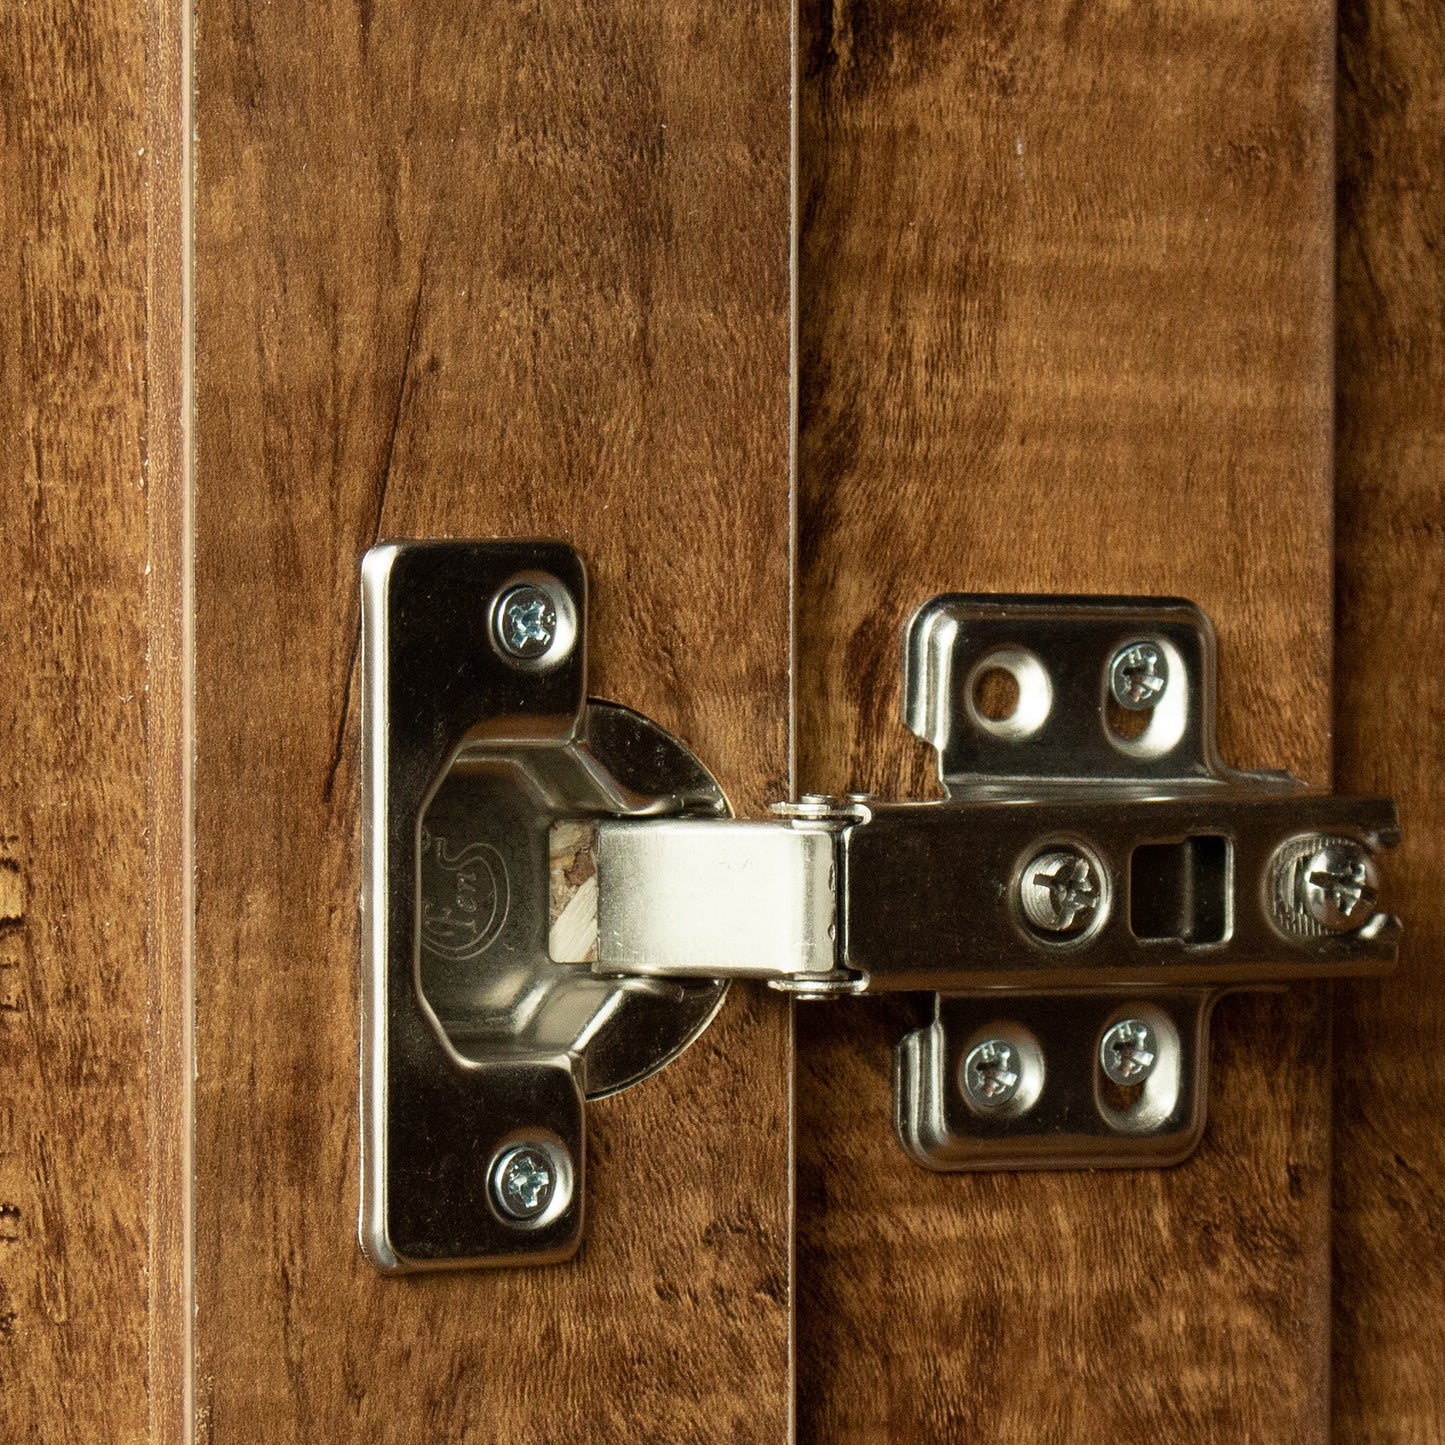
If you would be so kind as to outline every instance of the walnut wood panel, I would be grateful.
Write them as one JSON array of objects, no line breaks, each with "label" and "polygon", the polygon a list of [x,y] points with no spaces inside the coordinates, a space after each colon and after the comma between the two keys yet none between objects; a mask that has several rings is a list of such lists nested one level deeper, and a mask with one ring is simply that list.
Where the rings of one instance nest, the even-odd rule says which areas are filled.
[{"label": "walnut wood panel", "polygon": [[[1331,631],[1332,10],[1312,0],[1260,8],[1230,0],[1148,6],[817,5],[813,9],[805,76],[798,746],[800,787],[929,795],[929,754],[900,725],[900,634],[910,610],[939,589],[1183,593],[1206,607],[1220,630],[1223,751],[1236,764],[1284,766],[1319,784],[1328,781]],[[1014,1439],[1322,1440],[1327,1429],[1329,1124],[1327,1005],[1315,989],[1229,999],[1215,1019],[1211,1126],[1196,1158],[1171,1172],[933,1177],[906,1161],[891,1133],[890,1056],[907,1010],[860,1005],[846,1022],[821,1005],[798,1013],[798,1349],[800,1438],[811,1441]]]},{"label": "walnut wood panel", "polygon": [[99,0],[81,7],[44,3],[0,7],[0,315],[0,577],[0,630],[6,653],[0,696],[0,1352],[0,1438],[17,1441],[141,1441],[147,1432],[146,839],[146,257],[144,11],[141,5]]},{"label": "walnut wood panel", "polygon": [[357,1253],[358,564],[376,537],[550,535],[576,542],[592,568],[592,690],[646,711],[708,758],[741,811],[758,811],[787,781],[789,15],[786,6],[525,3],[281,6],[202,0],[198,14],[197,361],[197,1408],[202,1440],[726,1440],[781,1437],[788,1411],[787,1010],[762,993],[740,990],[704,1038],[658,1078],[590,1110],[587,1241],[575,1263],[538,1270],[378,1278]]},{"label": "walnut wood panel", "polygon": [[1336,763],[1340,786],[1388,791],[1399,798],[1406,840],[1388,872],[1389,902],[1407,921],[1397,976],[1336,990],[1334,1407],[1337,1439],[1344,1445],[1445,1439],[1445,1141],[1439,1124],[1445,1088],[1445,1002],[1439,971],[1445,937],[1439,901],[1445,854],[1445,693],[1438,662],[1445,645],[1445,242],[1445,20],[1438,8],[1361,0],[1342,9],[1339,96],[1340,222],[1338,347],[1338,663]]}]

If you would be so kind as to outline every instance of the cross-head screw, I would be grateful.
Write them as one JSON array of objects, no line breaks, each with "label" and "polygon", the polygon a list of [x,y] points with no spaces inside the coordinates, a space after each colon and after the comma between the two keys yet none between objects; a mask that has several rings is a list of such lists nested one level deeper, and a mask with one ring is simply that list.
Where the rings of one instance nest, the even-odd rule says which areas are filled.
[{"label": "cross-head screw", "polygon": [[1095,920],[1103,901],[1103,891],[1098,869],[1091,859],[1075,848],[1063,846],[1049,849],[1035,856],[1024,869],[1019,881],[1019,900],[1026,918],[1037,929],[1049,934],[1067,935],[1080,933]]},{"label": "cross-head screw", "polygon": [[1158,1046],[1154,1031],[1150,1025],[1138,1018],[1127,1018],[1114,1023],[1104,1034],[1100,1044],[1100,1063],[1106,1076],[1114,1083],[1121,1086],[1139,1085],[1145,1082],[1153,1072],[1158,1058]]},{"label": "cross-head screw", "polygon": [[1360,927],[1374,914],[1378,896],[1378,878],[1373,862],[1363,846],[1350,840],[1335,840],[1326,844],[1308,857],[1299,871],[1300,903],[1310,918],[1331,932],[1344,932]]},{"label": "cross-head screw", "polygon": [[557,1190],[558,1172],[548,1153],[537,1147],[523,1144],[505,1148],[498,1153],[490,1171],[490,1184],[494,1202],[505,1217],[524,1223],[539,1219],[550,1205]]},{"label": "cross-head screw", "polygon": [[529,583],[524,583],[513,588],[502,597],[496,608],[494,624],[497,640],[503,651],[512,657],[524,660],[533,660],[545,654],[556,640],[558,622],[556,608],[550,596],[542,587]]},{"label": "cross-head screw", "polygon": [[1158,646],[1148,642],[1136,642],[1119,649],[1112,660],[1109,671],[1109,685],[1112,698],[1121,707],[1129,711],[1144,711],[1153,707],[1161,700],[1168,686],[1169,672],[1167,660]]},{"label": "cross-head screw", "polygon": [[977,1044],[966,1056],[962,1073],[963,1088],[969,1100],[981,1109],[999,1109],[1012,1101],[1018,1092],[1022,1078],[1020,1060],[1014,1046],[1004,1039],[990,1039]]}]

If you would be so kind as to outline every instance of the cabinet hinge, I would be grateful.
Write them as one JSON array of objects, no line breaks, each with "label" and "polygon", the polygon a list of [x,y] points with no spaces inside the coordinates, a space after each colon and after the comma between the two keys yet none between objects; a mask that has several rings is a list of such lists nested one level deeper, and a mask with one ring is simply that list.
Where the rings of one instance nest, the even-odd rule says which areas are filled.
[{"label": "cabinet hinge", "polygon": [[943,799],[914,802],[812,795],[776,806],[772,820],[734,820],[718,783],[684,745],[637,712],[586,698],[584,568],[565,544],[419,542],[378,545],[363,563],[363,1251],[382,1270],[543,1262],[568,1256],[581,1240],[585,1101],[617,1091],[661,1068],[708,1026],[731,978],[759,979],[805,999],[904,992],[932,995],[931,1021],[900,1040],[895,1065],[896,1128],[907,1153],[931,1170],[1155,1166],[1185,1158],[1205,1126],[1208,1015],[1225,990],[1390,970],[1400,925],[1377,907],[1375,854],[1399,841],[1393,803],[1315,793],[1284,773],[1233,771],[1216,754],[1214,634],[1204,613],[1180,599],[947,595],[924,603],[908,627],[904,655],[904,721],[937,750]]}]

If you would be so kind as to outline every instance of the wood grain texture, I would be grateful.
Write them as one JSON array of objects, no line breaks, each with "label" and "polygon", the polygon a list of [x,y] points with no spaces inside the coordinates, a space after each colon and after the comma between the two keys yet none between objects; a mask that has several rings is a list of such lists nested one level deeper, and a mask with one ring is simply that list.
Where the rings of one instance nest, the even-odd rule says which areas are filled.
[{"label": "wood grain texture", "polygon": [[[926,796],[936,791],[929,755],[899,723],[900,629],[917,603],[942,589],[1181,593],[1203,604],[1220,630],[1223,752],[1237,764],[1288,767],[1316,783],[1328,782],[1331,631],[1332,10],[1311,0],[1260,9],[1231,0],[1139,7],[834,4],[813,7],[805,83],[798,745],[800,787]],[[798,1017],[798,1431],[803,1441],[1088,1440],[1322,1441],[1327,1431],[1329,1136],[1327,1004],[1316,990],[1228,999],[1215,1018],[1211,1126],[1198,1156],[1173,1172],[933,1177],[909,1164],[891,1135],[890,1054],[907,1010],[863,1005],[847,1020],[806,1005]]]},{"label": "wood grain texture", "polygon": [[81,7],[44,3],[0,7],[0,315],[0,515],[0,633],[7,653],[0,693],[0,1270],[0,1436],[9,1441],[142,1441],[147,1431],[146,1141],[146,687],[145,296],[146,273],[144,7],[99,0]]},{"label": "wood grain texture", "polygon": [[1445,853],[1445,693],[1437,660],[1445,646],[1445,99],[1445,17],[1437,7],[1359,0],[1342,8],[1339,97],[1340,221],[1338,348],[1338,658],[1336,764],[1340,786],[1389,792],[1399,799],[1406,842],[1388,864],[1388,901],[1407,920],[1399,974],[1391,978],[1336,990],[1334,1408],[1341,1445],[1445,1439],[1445,1150],[1440,1101],[1445,1095],[1445,997],[1438,978],[1445,933],[1438,902]]},{"label": "wood grain texture", "polygon": [[549,1269],[381,1279],[362,1262],[357,1247],[358,803],[356,728],[359,558],[378,536],[558,535],[580,545],[592,569],[592,691],[644,710],[706,757],[743,813],[787,788],[789,18],[786,5],[436,3],[286,6],[203,0],[199,8],[197,252],[198,1408],[201,1440],[745,1440],[782,1438],[788,1410],[788,1011],[776,998],[740,989],[702,1040],[657,1078],[590,1110],[587,1237],[579,1260]]},{"label": "wood grain texture", "polygon": [[147,112],[145,145],[146,255],[146,390],[147,565],[146,570],[147,906],[148,1362],[148,1445],[187,1445],[193,1432],[193,1340],[194,916],[192,470],[190,151],[192,119],[190,0],[149,0],[145,41]]}]

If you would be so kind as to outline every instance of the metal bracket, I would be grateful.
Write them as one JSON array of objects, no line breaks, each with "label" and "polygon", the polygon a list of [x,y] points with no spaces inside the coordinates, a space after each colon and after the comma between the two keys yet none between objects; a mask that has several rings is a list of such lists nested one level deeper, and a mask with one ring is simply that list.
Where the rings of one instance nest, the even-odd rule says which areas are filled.
[{"label": "metal bracket", "polygon": [[585,699],[585,575],[576,553],[559,543],[410,543],[375,546],[363,563],[362,1176],[360,1238],[366,1258],[385,1273],[464,1265],[547,1262],[575,1253],[583,1229],[584,1098],[605,1096],[648,1076],[695,1038],[720,1007],[726,984],[712,980],[599,979],[585,966],[555,965],[547,955],[549,850],[553,822],[585,816],[726,815],[722,791],[688,750],[638,713]]},{"label": "metal bracket", "polygon": [[1399,923],[1376,908],[1375,853],[1398,841],[1393,803],[1316,794],[1283,773],[1238,773],[1220,762],[1214,744],[1215,640],[1204,614],[1178,599],[945,596],[926,603],[910,623],[905,652],[905,721],[937,749],[946,800],[916,803],[812,797],[778,806],[774,820],[733,821],[718,785],[685,747],[635,712],[585,699],[585,579],[579,558],[561,543],[388,543],[369,552],[363,571],[365,825],[362,1247],[381,1270],[551,1261],[572,1253],[581,1238],[585,1099],[626,1087],[661,1067],[707,1026],[731,977],[757,978],[805,998],[917,990],[936,994],[933,1022],[900,1041],[894,1078],[898,1134],[913,1159],[934,1170],[1162,1165],[1187,1156],[1205,1125],[1208,1014],[1225,989],[1389,970]]}]

